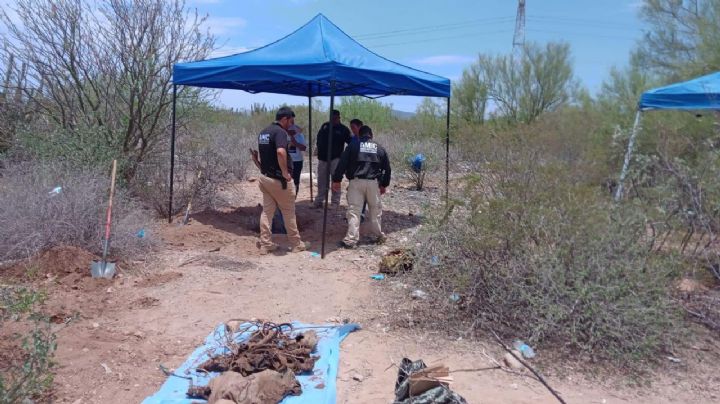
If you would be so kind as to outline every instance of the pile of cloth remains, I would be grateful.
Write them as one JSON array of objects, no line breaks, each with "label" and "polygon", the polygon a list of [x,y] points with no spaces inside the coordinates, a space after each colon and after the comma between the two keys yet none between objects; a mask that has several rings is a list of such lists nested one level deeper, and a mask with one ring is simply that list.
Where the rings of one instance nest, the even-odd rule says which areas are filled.
[{"label": "pile of cloth remains", "polygon": [[[209,372],[220,372],[224,374],[212,380],[208,386],[192,387],[187,392],[188,397],[207,399],[209,403],[216,403],[223,399],[236,403],[277,403],[287,395],[298,395],[303,392],[295,377],[296,374],[312,371],[318,357],[310,354],[315,350],[318,341],[317,334],[312,330],[301,333],[294,334],[291,324],[276,324],[268,322],[255,322],[245,326],[245,331],[253,327],[257,328],[248,338],[241,342],[236,342],[230,337],[226,343],[227,353],[215,356],[198,366],[198,370]],[[229,335],[239,332],[228,327]],[[244,399],[254,397],[251,402]],[[261,396],[266,399],[257,400]]]},{"label": "pile of cloth remains", "polygon": [[[425,375],[425,370],[430,370],[422,360],[412,361],[407,358],[403,358],[399,367],[398,376],[395,386],[395,399],[392,404],[467,404],[467,401],[461,396],[450,389],[447,382],[445,382],[446,378],[436,378],[432,377],[432,373]],[[444,368],[446,375],[449,371],[446,367],[438,366],[434,368]]]}]

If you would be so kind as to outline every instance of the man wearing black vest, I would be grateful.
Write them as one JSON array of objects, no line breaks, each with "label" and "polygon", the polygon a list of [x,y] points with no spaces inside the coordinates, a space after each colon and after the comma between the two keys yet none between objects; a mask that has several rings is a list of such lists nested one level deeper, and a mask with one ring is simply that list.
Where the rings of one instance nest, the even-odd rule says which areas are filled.
[{"label": "man wearing black vest", "polygon": [[[329,187],[330,177],[336,168],[345,145],[350,143],[352,138],[351,132],[346,126],[341,123],[341,118],[339,110],[333,110],[331,116],[331,121],[323,124],[317,134],[318,168],[318,192],[313,205],[314,207],[319,208],[323,206],[324,199]],[[341,190],[332,191],[331,202],[332,206],[336,207],[339,206],[341,195]],[[332,143],[332,150],[328,151],[328,144],[330,125],[332,123],[333,132]]]},{"label": "man wearing black vest", "polygon": [[359,131],[359,141],[351,143],[343,152],[338,165],[332,176],[332,187],[334,191],[340,189],[341,182],[343,175],[350,181],[347,190],[347,197],[348,207],[347,211],[348,227],[347,234],[340,244],[344,248],[355,248],[359,240],[360,215],[364,200],[368,203],[371,229],[376,237],[375,242],[380,243],[384,242],[385,237],[381,229],[381,223],[382,207],[380,197],[389,185],[391,176],[391,170],[388,156],[384,148],[374,141],[371,128],[367,126],[362,126]]},{"label": "man wearing black vest", "polygon": [[252,151],[253,159],[260,169],[262,174],[259,179],[259,187],[263,195],[263,209],[260,219],[260,244],[261,254],[266,254],[279,248],[272,241],[271,221],[275,213],[276,209],[280,208],[292,252],[305,251],[307,247],[301,240],[296,222],[295,209],[295,194],[292,186],[288,186],[288,182],[292,184],[292,162],[287,152],[288,144],[288,135],[286,131],[293,123],[294,113],[289,107],[282,107],[277,111],[275,122],[260,132],[258,136],[258,151]]}]

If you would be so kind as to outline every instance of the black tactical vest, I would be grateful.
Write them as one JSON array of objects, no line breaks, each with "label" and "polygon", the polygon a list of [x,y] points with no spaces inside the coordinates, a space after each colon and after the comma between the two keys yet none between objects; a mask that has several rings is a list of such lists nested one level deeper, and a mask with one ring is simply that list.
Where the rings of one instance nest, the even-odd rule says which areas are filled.
[{"label": "black tactical vest", "polygon": [[364,138],[359,140],[359,151],[357,161],[365,163],[379,163],[380,161],[378,154],[379,145],[372,140]]},{"label": "black tactical vest", "polygon": [[287,137],[287,133],[278,125],[274,123],[259,133],[258,138],[258,144],[261,166],[261,170],[264,175],[274,178],[283,179],[282,172],[278,164],[277,151],[276,136],[282,136]]}]

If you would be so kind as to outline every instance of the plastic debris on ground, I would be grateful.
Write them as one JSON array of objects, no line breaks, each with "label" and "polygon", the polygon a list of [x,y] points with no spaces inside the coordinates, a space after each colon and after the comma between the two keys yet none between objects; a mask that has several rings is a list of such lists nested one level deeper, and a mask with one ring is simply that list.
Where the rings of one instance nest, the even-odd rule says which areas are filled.
[{"label": "plastic debris on ground", "polygon": [[[142,404],[184,404],[197,403],[199,398],[209,397],[212,392],[210,381],[220,375],[234,372],[259,378],[257,371],[271,371],[263,377],[283,382],[275,386],[285,386],[285,394],[297,393],[290,377],[296,378],[302,392],[300,395],[290,395],[281,400],[282,404],[323,403],[334,403],[336,396],[336,382],[339,359],[339,345],[346,335],[360,328],[357,324],[333,325],[310,325],[296,322],[279,325],[255,322],[251,323],[228,322],[220,325],[207,337],[204,344],[193,352],[184,363],[175,370],[155,394],[146,398]],[[300,349],[309,344],[316,346],[309,356],[299,359],[296,354],[309,351],[293,351],[285,355],[277,353],[281,350],[273,348],[270,357],[260,352],[262,346],[267,347],[273,339],[281,349],[286,343],[292,345],[291,349]],[[222,396],[232,396],[239,387],[237,377],[228,375],[224,384],[228,390]],[[249,346],[256,348],[253,355],[233,355],[234,360],[226,360],[232,352],[246,350]],[[258,387],[247,381],[243,388],[251,390]],[[188,391],[197,395],[193,398],[187,396]],[[306,338],[315,340],[302,342]],[[298,370],[296,375],[289,374]]]},{"label": "plastic debris on ground", "polygon": [[310,252],[310,257],[315,258],[320,258],[321,256],[321,254],[317,252]]},{"label": "plastic debris on ground", "polygon": [[383,274],[374,274],[370,276],[373,280],[383,280],[385,279],[385,275]]},{"label": "plastic debris on ground", "polygon": [[513,347],[522,354],[523,357],[527,359],[531,359],[535,357],[535,353],[533,349],[531,347],[521,340],[515,340],[513,343]]},{"label": "plastic debris on ground", "polygon": [[428,298],[429,297],[427,293],[419,289],[417,289],[412,292],[411,293],[411,297],[415,299],[421,299],[423,300]]},{"label": "plastic debris on ground", "polygon": [[48,193],[50,196],[54,196],[60,194],[62,191],[62,187],[58,186],[54,188]]},{"label": "plastic debris on ground", "polygon": [[395,386],[395,399],[394,404],[407,404],[422,403],[445,404],[465,404],[468,402],[464,398],[450,389],[453,380],[449,368],[441,364],[436,366],[428,367],[422,360],[412,361],[407,358],[403,358],[399,367],[398,375]]}]

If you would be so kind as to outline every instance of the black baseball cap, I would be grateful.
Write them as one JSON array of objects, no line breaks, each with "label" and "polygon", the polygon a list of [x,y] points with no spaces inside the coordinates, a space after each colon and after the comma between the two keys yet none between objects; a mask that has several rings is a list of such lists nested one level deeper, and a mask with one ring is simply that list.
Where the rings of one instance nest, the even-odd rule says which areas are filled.
[{"label": "black baseball cap", "polygon": [[369,126],[365,125],[359,128],[359,135],[362,136],[373,136],[373,134],[372,130]]},{"label": "black baseball cap", "polygon": [[295,118],[295,114],[290,107],[284,106],[277,111],[276,116],[276,120],[278,121],[285,117],[289,118],[291,117]]}]

